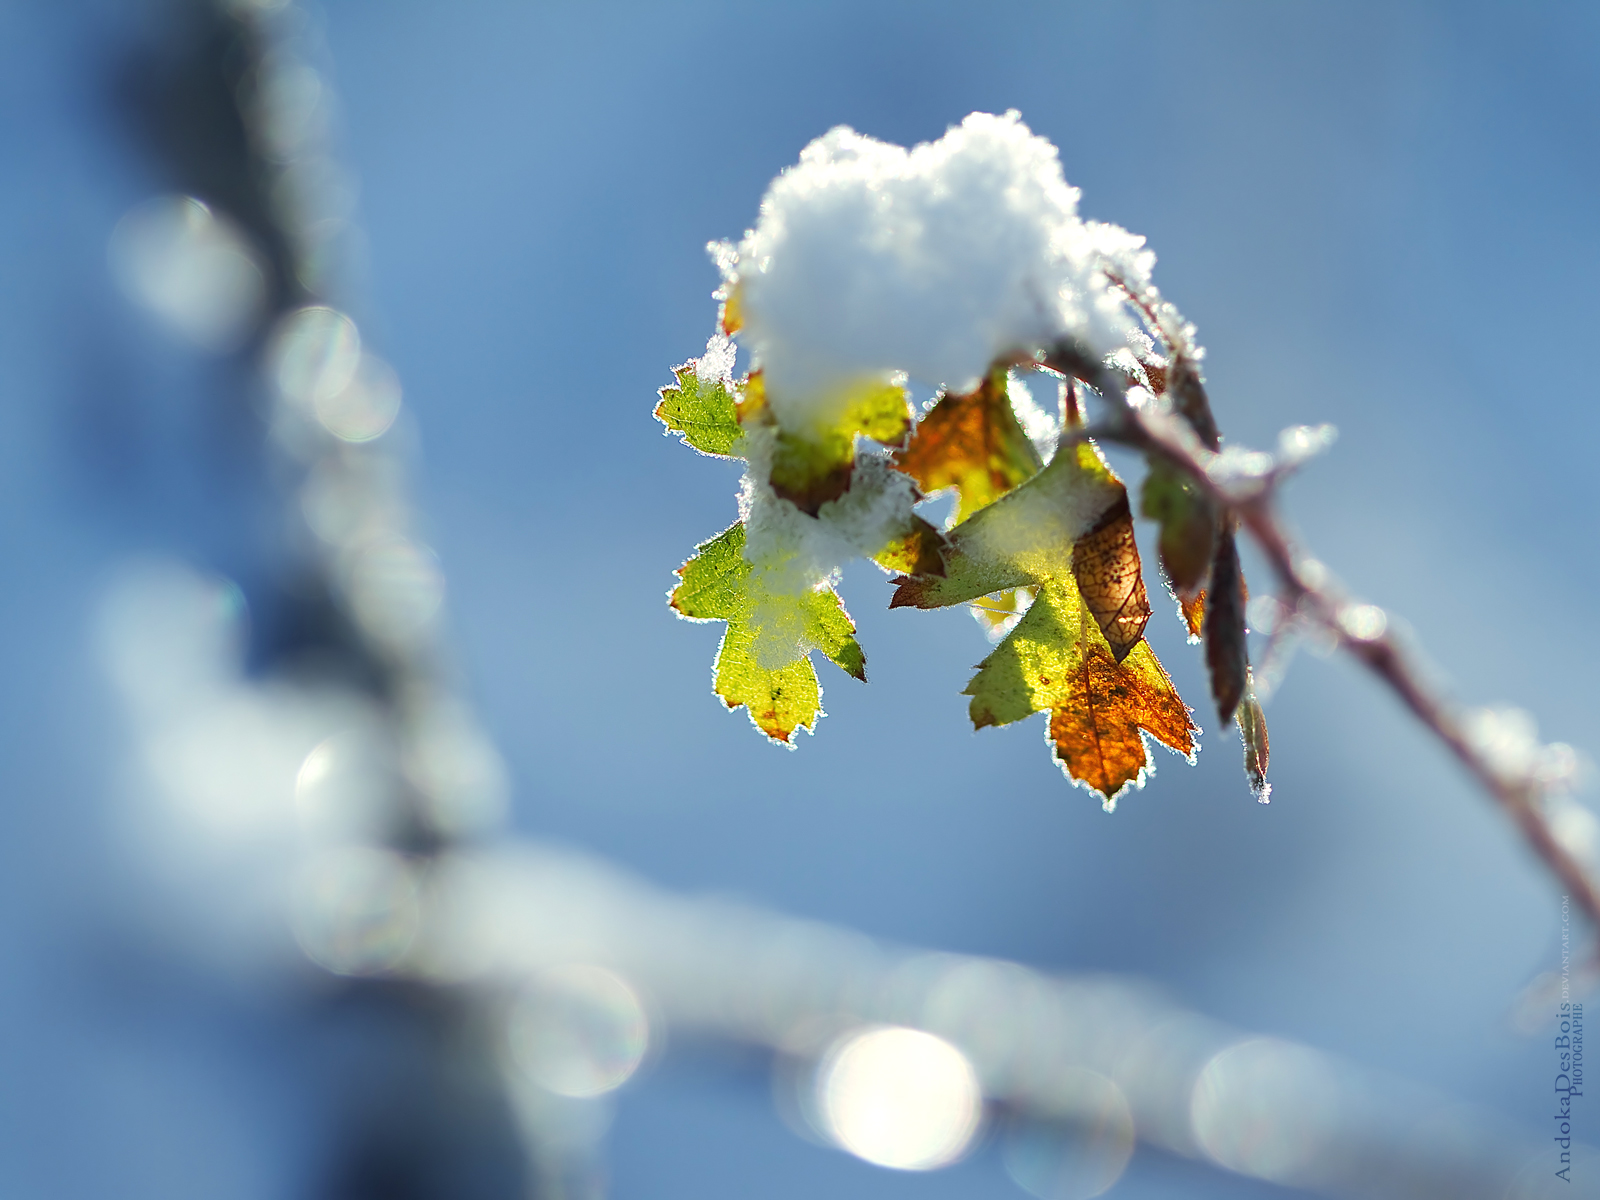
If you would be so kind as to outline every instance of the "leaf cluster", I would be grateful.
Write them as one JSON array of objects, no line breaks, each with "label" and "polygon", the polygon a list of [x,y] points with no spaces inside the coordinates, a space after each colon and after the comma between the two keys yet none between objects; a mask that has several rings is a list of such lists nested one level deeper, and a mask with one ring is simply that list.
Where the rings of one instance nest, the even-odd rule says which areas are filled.
[{"label": "leaf cluster", "polygon": [[[865,469],[906,477],[910,502],[948,490],[956,499],[950,526],[941,532],[907,506],[859,549],[894,576],[890,607],[929,609],[968,604],[998,642],[964,688],[974,729],[1009,724],[1043,712],[1052,753],[1068,779],[1099,795],[1107,810],[1150,772],[1152,740],[1193,762],[1199,729],[1144,635],[1151,613],[1127,489],[1082,429],[1083,374],[1045,356],[1028,364],[1060,379],[1061,445],[1046,461],[1025,431],[1013,400],[1011,363],[1000,363],[969,393],[944,392],[915,420],[897,378],[856,380],[822,405],[829,419],[800,431],[780,426],[772,414],[759,370],[740,379],[707,377],[696,360],[677,367],[654,415],[701,453],[747,460],[746,496],[765,493],[823,531],[837,521]],[[809,656],[814,650],[864,682],[866,661],[830,575],[798,588],[774,575],[752,551],[746,517],[703,544],[680,569],[670,603],[683,618],[726,622],[714,669],[714,689],[729,708],[744,707],[765,736],[792,747],[797,729],[813,730],[821,711],[821,689]],[[1192,639],[1203,640],[1214,699],[1224,722],[1238,717],[1251,786],[1264,797],[1268,747],[1264,718],[1252,690],[1245,641],[1245,591],[1233,529],[1199,489],[1166,463],[1154,458],[1139,497],[1139,512],[1157,523],[1160,571]],[[1168,361],[1151,350],[1110,363],[1153,401],[1169,405],[1213,448],[1219,443],[1198,370],[1179,345]],[[723,310],[724,330],[737,330],[736,295]]]}]

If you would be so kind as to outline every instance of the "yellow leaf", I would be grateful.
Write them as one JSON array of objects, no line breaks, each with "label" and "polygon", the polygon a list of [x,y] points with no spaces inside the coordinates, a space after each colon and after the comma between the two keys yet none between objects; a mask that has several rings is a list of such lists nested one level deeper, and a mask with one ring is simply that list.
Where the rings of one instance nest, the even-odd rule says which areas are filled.
[{"label": "yellow leaf", "polygon": [[796,729],[812,730],[821,712],[821,691],[808,651],[818,649],[853,677],[865,681],[864,655],[855,639],[853,622],[830,586],[796,596],[774,593],[761,587],[744,555],[745,528],[740,522],[703,544],[677,572],[681,582],[670,595],[671,606],[690,620],[720,620],[728,622],[714,666],[714,688],[728,708],[746,707],[753,723],[771,740],[792,746]]},{"label": "yellow leaf", "polygon": [[[900,382],[870,379],[852,384],[820,402],[816,408],[826,415],[803,430],[778,428],[769,479],[775,492],[814,517],[822,505],[849,490],[855,462],[855,444],[858,435],[892,446],[903,442],[912,427],[907,391]],[[749,395],[758,377],[752,374],[739,420],[748,427],[753,420],[772,421],[772,409],[765,396],[763,383],[755,396]]]}]

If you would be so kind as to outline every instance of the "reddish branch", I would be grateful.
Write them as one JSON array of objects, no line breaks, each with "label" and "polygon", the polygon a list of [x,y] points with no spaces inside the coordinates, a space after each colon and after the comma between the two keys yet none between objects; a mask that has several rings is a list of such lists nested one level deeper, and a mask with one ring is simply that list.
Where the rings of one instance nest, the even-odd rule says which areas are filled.
[{"label": "reddish branch", "polygon": [[[1352,630],[1341,618],[1351,607],[1324,567],[1296,547],[1276,510],[1277,485],[1286,471],[1283,467],[1233,481],[1215,469],[1224,456],[1203,445],[1191,424],[1167,408],[1136,404],[1128,395],[1128,384],[1118,371],[1087,359],[1074,347],[1062,346],[1047,354],[1042,365],[1090,384],[1112,407],[1106,422],[1067,432],[1071,441],[1090,436],[1159,457],[1187,476],[1203,494],[1247,531],[1278,577],[1281,601],[1291,613],[1318,626],[1389,686],[1414,715],[1459,761],[1514,822],[1530,846],[1567,891],[1595,930],[1600,931],[1600,883],[1557,836],[1545,814],[1546,785],[1530,770],[1511,771],[1496,763],[1490,752],[1467,733],[1460,709],[1426,681],[1419,662],[1395,637],[1382,629],[1369,635],[1365,629]],[[1148,306],[1134,298],[1155,329],[1159,328]]]}]

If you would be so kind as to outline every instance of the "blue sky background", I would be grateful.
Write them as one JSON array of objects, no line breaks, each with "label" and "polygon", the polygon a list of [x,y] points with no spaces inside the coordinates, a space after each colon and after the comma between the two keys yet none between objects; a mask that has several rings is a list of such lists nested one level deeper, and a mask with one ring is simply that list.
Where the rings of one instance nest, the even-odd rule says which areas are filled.
[{"label": "blue sky background", "polygon": [[[844,578],[873,681],[864,688],[824,663],[827,717],[793,754],[769,746],[708,691],[717,628],[676,622],[663,602],[675,565],[733,518],[737,471],[663,438],[650,413],[656,391],[712,331],[716,277],[701,247],[752,224],[766,181],[835,123],[902,144],[934,138],[970,111],[1014,109],[1057,146],[1086,213],[1149,235],[1162,288],[1199,326],[1216,414],[1230,440],[1268,446],[1283,425],[1331,420],[1342,439],[1290,488],[1292,520],[1354,591],[1410,625],[1461,698],[1528,708],[1546,737],[1600,749],[1595,473],[1600,244],[1600,10],[1581,4],[1228,3],[446,4],[326,0],[315,24],[341,107],[338,144],[358,179],[366,246],[349,305],[401,374],[418,435],[422,527],[445,565],[461,679],[513,770],[515,829],[604,855],[676,890],[729,893],[894,940],[1016,959],[1049,971],[1125,971],[1158,981],[1183,1003],[1243,1027],[1293,1037],[1539,1123],[1551,1074],[1547,1040],[1512,1034],[1505,1015],[1520,986],[1556,962],[1559,896],[1496,812],[1377,686],[1346,662],[1302,656],[1271,706],[1274,802],[1258,807],[1243,784],[1236,734],[1216,731],[1198,656],[1160,605],[1150,637],[1208,733],[1196,768],[1161,752],[1159,775],[1111,816],[1061,778],[1034,722],[973,735],[960,691],[986,643],[965,613],[887,612],[884,577],[863,563]],[[116,133],[94,73],[134,20],[110,3],[13,3],[0,21],[0,548],[14,575],[0,600],[0,950],[9,966],[0,982],[0,1178],[11,1195],[294,1196],[305,1066],[271,1000],[150,967],[143,990],[95,982],[109,956],[92,931],[119,870],[101,836],[116,722],[85,645],[92,604],[116,561],[154,547],[237,573],[248,499],[220,514],[190,448],[209,367],[154,346],[105,278],[104,240],[122,211],[158,188]],[[990,1152],[934,1177],[895,1175],[806,1144],[784,1132],[754,1072],[671,1057],[623,1097],[610,1146],[616,1196],[1018,1196]],[[1115,1195],[1267,1196],[1277,1191],[1142,1154]]]}]

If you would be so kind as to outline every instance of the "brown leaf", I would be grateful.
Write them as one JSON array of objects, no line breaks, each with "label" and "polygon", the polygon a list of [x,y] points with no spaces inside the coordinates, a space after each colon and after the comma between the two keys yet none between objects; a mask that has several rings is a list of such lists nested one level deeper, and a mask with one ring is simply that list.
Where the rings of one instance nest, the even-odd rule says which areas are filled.
[{"label": "brown leaf", "polygon": [[1175,411],[1185,418],[1205,446],[1212,451],[1220,449],[1220,434],[1210,407],[1209,400],[1195,364],[1185,357],[1179,356],[1173,361],[1168,372],[1166,394],[1170,397]]},{"label": "brown leaf", "polygon": [[1084,601],[1102,631],[1117,662],[1121,662],[1141,639],[1151,611],[1141,572],[1130,505],[1124,493],[1091,530],[1075,541],[1072,554],[1072,571]]},{"label": "brown leaf", "polygon": [[1243,578],[1234,534],[1231,529],[1219,533],[1207,598],[1203,630],[1205,653],[1213,694],[1222,721],[1226,723],[1232,719],[1245,687],[1248,662],[1247,653]]},{"label": "brown leaf", "polygon": [[1048,735],[1065,770],[1073,778],[1113,800],[1124,787],[1138,780],[1148,764],[1148,755],[1140,729],[1185,756],[1194,754],[1193,727],[1189,714],[1154,655],[1143,645],[1139,663],[1118,664],[1102,642],[1088,644],[1077,670],[1070,701],[1052,710]]},{"label": "brown leaf", "polygon": [[1008,397],[1005,370],[994,370],[975,391],[962,395],[942,394],[916,427],[906,448],[895,455],[897,468],[912,477],[926,494],[954,486],[958,496],[954,519],[961,520],[1003,496],[1038,471],[1041,465],[1037,452],[1020,426]]}]

